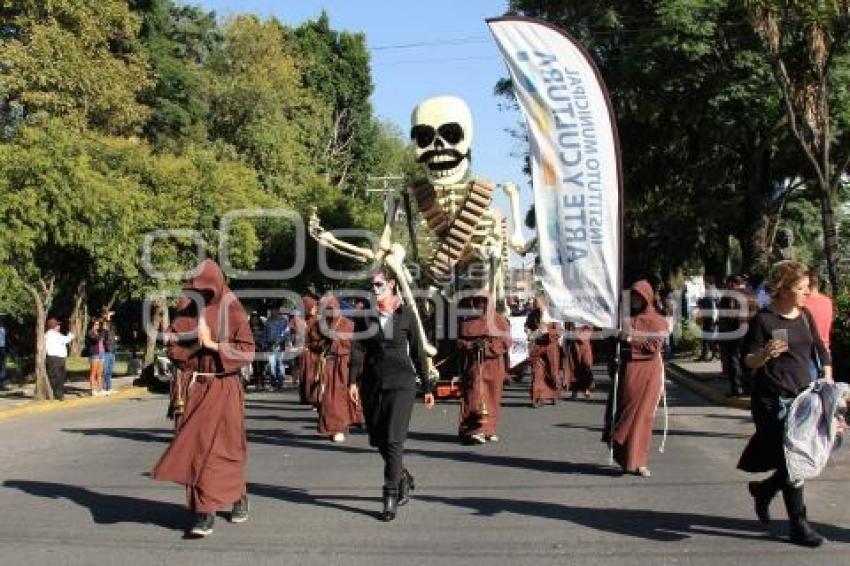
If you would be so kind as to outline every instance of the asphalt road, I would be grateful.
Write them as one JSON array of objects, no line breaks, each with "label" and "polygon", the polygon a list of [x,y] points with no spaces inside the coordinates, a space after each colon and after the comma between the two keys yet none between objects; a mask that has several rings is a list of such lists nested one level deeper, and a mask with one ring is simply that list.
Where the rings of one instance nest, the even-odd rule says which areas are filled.
[{"label": "asphalt road", "polygon": [[456,442],[457,402],[445,402],[430,412],[418,405],[413,419],[406,463],[416,478],[414,498],[393,523],[382,523],[373,518],[380,505],[381,461],[362,434],[355,434],[343,445],[333,445],[315,434],[315,412],[296,404],[294,393],[251,392],[248,400],[250,521],[234,526],[219,518],[213,535],[201,541],[181,538],[187,519],[181,486],[151,481],[146,475],[171,436],[164,397],[123,400],[0,422],[0,564],[146,565],[150,564],[423,565],[669,564],[850,564],[850,446],[807,491],[810,518],[832,542],[818,550],[801,549],[781,540],[787,525],[780,497],[773,505],[775,534],[756,523],[746,489],[747,476],[734,467],[752,426],[746,411],[711,406],[670,384],[670,433],[665,454],[658,453],[659,433],[651,457],[652,479],[618,475],[607,463],[607,450],[599,441],[604,399],[602,390],[589,401],[564,402],[555,407],[529,408],[524,386],[512,386],[506,394],[500,444],[471,447]]}]

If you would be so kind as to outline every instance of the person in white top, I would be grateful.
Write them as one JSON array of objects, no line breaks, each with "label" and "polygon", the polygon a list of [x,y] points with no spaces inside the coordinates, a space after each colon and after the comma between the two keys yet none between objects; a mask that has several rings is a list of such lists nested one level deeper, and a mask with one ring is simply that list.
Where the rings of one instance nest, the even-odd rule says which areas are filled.
[{"label": "person in white top", "polygon": [[54,318],[49,318],[46,323],[47,329],[45,336],[46,364],[47,373],[54,399],[59,401],[63,400],[64,394],[64,386],[66,375],[67,344],[71,342],[74,338],[73,334],[62,334],[60,331],[60,322]]}]

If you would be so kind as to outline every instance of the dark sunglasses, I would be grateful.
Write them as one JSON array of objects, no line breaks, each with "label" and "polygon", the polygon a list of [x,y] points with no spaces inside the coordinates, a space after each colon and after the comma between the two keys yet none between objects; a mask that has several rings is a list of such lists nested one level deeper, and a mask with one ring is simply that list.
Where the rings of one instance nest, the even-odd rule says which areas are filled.
[{"label": "dark sunglasses", "polygon": [[372,283],[371,281],[371,286],[376,289],[378,289],[383,288],[386,284],[386,282],[382,281],[373,281]]},{"label": "dark sunglasses", "polygon": [[452,145],[455,145],[464,139],[464,135],[463,128],[457,122],[451,122],[440,125],[436,130],[431,125],[417,125],[412,128],[410,135],[420,149],[430,146],[438,134],[443,140]]}]

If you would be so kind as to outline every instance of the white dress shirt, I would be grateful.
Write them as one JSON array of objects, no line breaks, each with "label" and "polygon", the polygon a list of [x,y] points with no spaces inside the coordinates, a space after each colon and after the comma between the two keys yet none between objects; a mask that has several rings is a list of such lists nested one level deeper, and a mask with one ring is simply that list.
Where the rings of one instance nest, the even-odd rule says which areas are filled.
[{"label": "white dress shirt", "polygon": [[71,342],[74,338],[73,334],[62,335],[57,329],[50,329],[45,334],[45,343],[46,355],[49,356],[65,358],[67,357],[67,344]]}]

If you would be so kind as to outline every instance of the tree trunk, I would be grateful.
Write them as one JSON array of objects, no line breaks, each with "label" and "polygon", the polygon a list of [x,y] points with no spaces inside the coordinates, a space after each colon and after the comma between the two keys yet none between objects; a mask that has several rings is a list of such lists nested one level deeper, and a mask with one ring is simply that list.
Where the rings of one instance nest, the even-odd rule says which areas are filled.
[{"label": "tree trunk", "polygon": [[821,217],[822,225],[824,254],[826,261],[829,282],[833,296],[837,296],[839,291],[838,274],[838,242],[834,211],[829,189],[828,187],[821,187],[820,196]]},{"label": "tree trunk", "polygon": [[771,251],[768,243],[769,239],[770,216],[767,211],[768,165],[770,158],[770,150],[758,139],[750,161],[746,182],[745,224],[740,239],[742,250],[742,268],[745,272],[766,274],[770,264]]},{"label": "tree trunk", "polygon": [[151,316],[151,323],[149,328],[145,328],[146,336],[146,346],[143,360],[145,368],[154,363],[157,338],[157,332],[160,331],[164,332],[168,325],[168,315],[164,298],[161,297],[156,299],[153,305],[153,312]]},{"label": "tree trunk", "polygon": [[41,291],[32,285],[26,285],[26,289],[32,297],[35,309],[35,338],[36,342],[34,357],[35,388],[34,399],[39,400],[54,399],[54,395],[47,376],[46,367],[46,356],[45,333],[47,313],[52,302],[53,294],[53,279],[46,281],[40,280]]},{"label": "tree trunk", "polygon": [[69,346],[70,354],[74,356],[79,356],[82,350],[84,331],[88,323],[88,317],[86,301],[86,283],[83,279],[78,284],[75,290],[73,302],[73,308],[69,322],[69,331],[75,336]]}]

